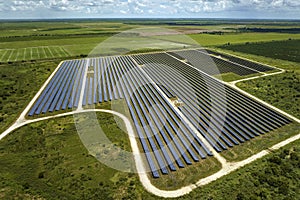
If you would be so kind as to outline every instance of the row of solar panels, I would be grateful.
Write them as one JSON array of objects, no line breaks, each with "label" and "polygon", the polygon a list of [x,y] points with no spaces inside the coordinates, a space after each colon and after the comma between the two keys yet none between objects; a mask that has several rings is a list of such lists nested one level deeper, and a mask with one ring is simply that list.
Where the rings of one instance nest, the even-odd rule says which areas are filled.
[{"label": "row of solar panels", "polygon": [[67,61],[63,62],[59,69],[41,94],[28,114],[29,116],[38,115],[44,113],[68,109],[77,108],[81,92],[83,80],[85,73],[86,67],[89,67],[92,72],[88,72],[88,76],[86,81],[82,106],[110,101],[116,99],[123,98],[122,92],[116,82],[116,74],[109,65],[113,63],[114,57],[106,59],[97,59],[81,60]]},{"label": "row of solar panels", "polygon": [[113,66],[117,63],[116,57],[109,57],[105,58],[96,58],[90,59],[90,66],[89,70],[87,77],[85,90],[83,100],[83,106],[106,102],[123,98],[123,93],[118,82],[119,78],[117,73]]},{"label": "row of solar panels", "polygon": [[132,57],[141,65],[148,75],[159,85],[163,83],[165,87],[174,92],[178,98],[182,100],[184,106],[180,108],[181,111],[215,149],[219,152],[244,142],[250,139],[280,127],[291,122],[288,119],[247,97],[231,88],[224,85],[220,82],[194,68],[189,66],[182,62],[164,53],[137,55]]},{"label": "row of solar panels", "polygon": [[260,72],[264,72],[274,70],[274,68],[258,63],[249,61],[249,60],[242,59],[238,57],[222,53],[216,52],[216,51],[200,49],[198,51],[202,52],[206,54],[214,55],[215,56],[219,56],[231,62],[240,65],[242,68],[243,66]]},{"label": "row of solar panels", "polygon": [[249,75],[251,74],[260,73],[254,69],[249,68],[230,61],[226,60],[216,57],[212,57],[203,50],[183,50],[185,51],[167,52],[171,55],[181,60],[184,60],[189,64],[194,66],[200,70],[210,75],[214,75],[232,72],[241,76]]},{"label": "row of solar panels", "polygon": [[42,92],[28,114],[29,116],[38,115],[42,113],[64,110],[70,108],[78,107],[83,77],[84,77],[84,72],[86,65],[87,60],[77,60],[73,61],[69,61],[63,62],[59,69],[46,87]]},{"label": "row of solar panels", "polygon": [[[87,61],[85,60],[77,60],[75,61],[68,61],[64,62],[58,72],[44,91],[30,111],[28,116],[37,115],[43,113],[56,111],[60,110],[64,110],[68,108],[77,108],[78,104],[83,76],[83,71]],[[271,70],[272,68],[235,57],[222,54],[208,50],[185,50],[187,51],[169,52],[171,55],[183,60],[184,58],[190,64],[202,71],[212,75],[223,73],[232,72],[241,75],[253,74],[258,72],[250,69],[252,67],[256,70],[264,71]],[[119,87],[113,87],[116,83],[116,75],[114,71],[112,71],[110,65],[114,63],[114,57],[110,57],[108,60],[102,59],[90,59],[90,64],[94,69],[93,76],[89,76],[86,80],[86,86],[83,101],[83,106],[88,105],[105,102],[115,99],[123,98],[122,93]],[[222,59],[211,57],[206,53],[218,55],[237,63],[239,64],[230,63]],[[249,68],[242,67],[243,64]]]}]

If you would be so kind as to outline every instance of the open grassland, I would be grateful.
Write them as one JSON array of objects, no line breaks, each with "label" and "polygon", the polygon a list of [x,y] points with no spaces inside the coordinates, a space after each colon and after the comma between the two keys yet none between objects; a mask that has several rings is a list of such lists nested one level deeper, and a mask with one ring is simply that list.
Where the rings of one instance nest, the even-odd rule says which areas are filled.
[{"label": "open grassland", "polygon": [[256,43],[258,42],[248,44],[246,45],[228,45],[221,47],[232,51],[236,51],[250,54],[259,55],[276,59],[286,60],[300,63],[300,40],[289,40],[287,41],[276,41],[268,42]]},{"label": "open grassland", "polygon": [[[0,142],[0,161],[1,167],[0,171],[1,183],[0,197],[4,199],[16,198],[23,199],[123,199],[135,199],[140,198],[145,192],[140,185],[139,180],[136,174],[124,173],[108,167],[101,163],[89,154],[82,144],[77,134],[73,117],[66,117],[37,123],[23,127],[16,131]],[[116,126],[114,115],[100,113],[102,114],[97,114],[99,123],[109,139],[116,145],[121,144],[125,145],[125,149],[129,147],[129,141],[127,133],[124,132]],[[82,114],[83,119],[85,114]]]},{"label": "open grassland", "polygon": [[0,71],[0,131],[1,133],[6,129],[14,122],[34,96],[46,80],[58,65],[59,61],[54,60],[52,61],[42,62],[13,64],[9,65],[0,65],[1,70]]},{"label": "open grassland", "polygon": [[251,94],[256,96],[261,99],[262,99],[278,108],[279,108],[296,117],[300,119],[300,74],[292,71],[288,71],[288,72],[281,74],[273,76],[260,78],[260,79],[251,80],[243,82],[238,83],[237,86]]},{"label": "open grassland", "polygon": [[40,37],[51,37],[62,35],[75,35],[110,34],[122,31],[135,26],[131,25],[126,25],[122,22],[105,21],[101,20],[95,21],[72,21],[53,21],[49,22],[45,21],[25,22],[27,21],[19,22],[13,22],[5,21],[1,22],[0,33],[0,39],[8,39],[13,40],[13,39],[17,40],[18,38],[25,37],[39,36]]},{"label": "open grassland", "polygon": [[154,36],[154,39],[155,38],[163,40],[176,42],[180,42],[184,44],[198,44],[199,46],[203,46],[205,47],[221,45],[236,44],[243,44],[253,42],[271,41],[276,40],[287,40],[291,38],[292,39],[300,39],[300,34],[296,34],[270,33],[230,33],[212,34],[205,33],[201,34],[197,34],[177,35],[164,35]]}]

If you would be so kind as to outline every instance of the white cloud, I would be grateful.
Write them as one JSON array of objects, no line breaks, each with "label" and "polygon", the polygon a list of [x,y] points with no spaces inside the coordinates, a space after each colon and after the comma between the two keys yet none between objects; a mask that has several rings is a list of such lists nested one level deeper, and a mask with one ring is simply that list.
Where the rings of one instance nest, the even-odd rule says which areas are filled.
[{"label": "white cloud", "polygon": [[123,14],[127,14],[128,12],[124,10],[120,10],[120,13]]},{"label": "white cloud", "polygon": [[20,0],[8,1],[0,0],[0,11],[4,11],[7,15],[11,15],[16,12],[21,11],[32,11],[33,16],[35,12],[40,12],[41,9],[47,10],[49,13],[54,12],[64,12],[64,14],[76,12],[83,14],[86,13],[88,14],[93,13],[98,14],[100,17],[102,14],[113,13],[125,15],[152,15],[171,16],[175,14],[179,16],[184,15],[186,16],[207,13],[239,11],[258,12],[264,13],[265,12],[272,12],[279,15],[283,11],[289,12],[290,11],[294,13],[300,10],[300,0],[150,0],[152,1],[144,0]]}]

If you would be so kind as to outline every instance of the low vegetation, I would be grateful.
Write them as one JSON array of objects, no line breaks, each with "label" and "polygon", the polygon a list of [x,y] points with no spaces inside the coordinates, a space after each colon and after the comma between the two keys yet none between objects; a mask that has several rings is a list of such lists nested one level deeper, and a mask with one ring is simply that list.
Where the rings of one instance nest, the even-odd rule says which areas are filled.
[{"label": "low vegetation", "polygon": [[227,82],[235,81],[236,80],[240,80],[242,79],[258,76],[263,74],[257,73],[244,76],[241,76],[232,72],[230,72],[228,73],[221,74],[215,75],[214,76],[214,77],[220,80]]},{"label": "low vegetation", "polygon": [[[2,199],[107,199],[135,199],[140,198],[145,192],[139,182],[138,176],[136,174],[121,172],[106,166],[90,155],[82,144],[77,134],[76,128],[72,117],[61,118],[45,121],[29,125],[19,129],[0,142],[0,163],[1,167],[0,171],[1,187],[0,195]],[[97,115],[100,124],[107,136],[113,143],[122,148],[128,149],[129,145],[129,141],[127,133],[123,132],[116,124],[113,115],[102,113]]]},{"label": "low vegetation", "polygon": [[11,125],[15,121],[47,79],[57,66],[60,61],[58,60],[52,60],[54,61],[34,62],[19,63],[0,65],[1,70],[0,71],[0,130],[0,134]]},{"label": "low vegetation", "polygon": [[292,71],[288,71],[284,73],[277,75],[262,78],[238,83],[237,86],[255,96],[262,99],[278,108],[283,110],[290,114],[296,116],[294,117],[300,118],[300,74]]},{"label": "low vegetation", "polygon": [[127,55],[134,54],[145,53],[156,52],[160,52],[165,51],[164,49],[160,49],[156,48],[158,49],[154,48],[145,48],[143,49],[139,49],[128,52]]}]

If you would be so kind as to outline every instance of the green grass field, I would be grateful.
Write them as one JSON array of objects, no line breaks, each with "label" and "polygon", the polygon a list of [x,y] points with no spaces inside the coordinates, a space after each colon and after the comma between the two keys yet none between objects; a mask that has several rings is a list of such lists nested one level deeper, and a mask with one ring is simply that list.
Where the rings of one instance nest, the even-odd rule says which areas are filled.
[{"label": "green grass field", "polygon": [[17,118],[25,108],[43,84],[57,66],[60,61],[58,60],[52,60],[54,61],[27,63],[19,63],[0,65],[1,70],[0,71],[0,131],[1,133],[11,125]]},{"label": "green grass field", "polygon": [[[90,155],[82,144],[78,137],[73,117],[66,117],[37,123],[23,127],[11,134],[4,140],[0,142],[0,171],[1,187],[0,196],[4,199],[16,198],[23,199],[35,199],[39,198],[48,199],[135,199],[140,197],[144,192],[139,182],[137,175],[118,171],[104,165]],[[114,120],[114,116],[107,114],[97,114],[100,125],[104,130],[107,136],[114,144],[118,145],[122,144],[124,148],[128,149],[129,145],[129,140],[127,134],[117,127]],[[85,113],[81,116],[85,119]]]},{"label": "green grass field", "polygon": [[0,58],[0,62],[11,62],[20,61],[37,60],[41,59],[58,58],[64,58],[72,56],[62,47],[60,46],[41,46],[39,47],[33,47],[14,49],[1,49],[0,52],[1,57]]},{"label": "green grass field", "polygon": [[290,72],[290,71],[283,74],[268,77],[264,77],[259,79],[242,82],[238,83],[237,86],[242,89],[275,106],[300,119],[300,73]]}]

